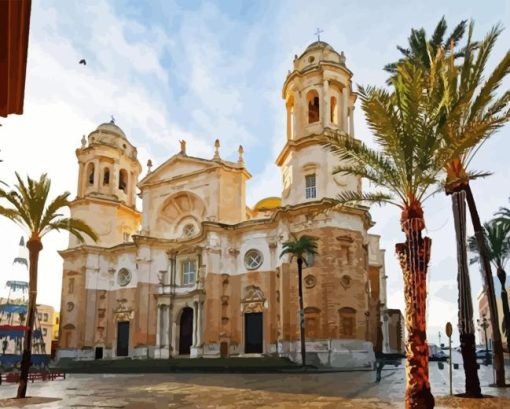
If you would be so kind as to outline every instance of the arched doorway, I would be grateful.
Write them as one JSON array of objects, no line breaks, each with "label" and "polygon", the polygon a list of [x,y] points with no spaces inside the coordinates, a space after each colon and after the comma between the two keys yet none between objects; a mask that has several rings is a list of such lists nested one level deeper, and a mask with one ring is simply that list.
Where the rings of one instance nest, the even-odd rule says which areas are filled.
[{"label": "arched doorway", "polygon": [[193,320],[193,308],[185,307],[182,311],[180,319],[179,350],[179,355],[190,355],[190,348],[192,344]]}]

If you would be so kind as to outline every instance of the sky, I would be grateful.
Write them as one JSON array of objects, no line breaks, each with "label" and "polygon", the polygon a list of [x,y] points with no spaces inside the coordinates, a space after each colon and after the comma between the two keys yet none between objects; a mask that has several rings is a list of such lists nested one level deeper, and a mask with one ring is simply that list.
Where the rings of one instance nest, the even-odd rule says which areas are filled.
[{"label": "sky", "polygon": [[[355,84],[383,86],[386,78],[382,66],[400,57],[395,45],[406,45],[411,28],[425,27],[429,34],[444,14],[451,28],[464,18],[475,20],[475,37],[481,38],[493,25],[510,21],[510,2],[502,0],[487,2],[471,1],[339,1],[268,0],[209,2],[194,0],[129,1],[63,1],[41,0],[32,4],[24,115],[0,118],[0,180],[13,184],[15,171],[35,177],[47,172],[51,179],[53,195],[67,190],[76,195],[78,168],[75,153],[82,137],[113,116],[132,144],[137,146],[144,177],[149,157],[156,167],[178,151],[178,141],[185,138],[189,155],[212,158],[214,139],[221,139],[221,157],[235,161],[238,144],[244,145],[246,165],[253,176],[247,187],[248,205],[254,205],[260,198],[281,194],[280,173],[274,162],[285,141],[285,106],[281,96],[282,86],[295,54],[300,54],[315,38],[314,33],[318,26],[324,31],[320,38],[344,53]],[[453,344],[458,343],[455,239],[450,200],[441,194],[425,202],[426,234],[432,238],[432,253],[429,271],[428,336],[429,342],[438,343],[439,330],[445,342],[444,326],[448,320],[454,325]],[[500,206],[508,206],[510,171],[507,156],[510,151],[510,127],[506,126],[483,145],[472,164],[473,169],[491,171],[493,176],[472,184],[482,220],[488,220]],[[386,252],[388,307],[404,309],[401,271],[394,254],[394,245],[404,239],[399,227],[399,209],[387,207],[373,207],[371,213],[376,224],[370,232],[381,235],[381,243]],[[62,261],[56,250],[66,249],[68,237],[65,233],[47,235],[40,258],[38,302],[60,308]],[[0,280],[13,274],[12,260],[17,256],[19,238],[23,231],[10,222],[0,218]],[[363,142],[373,143],[358,103],[355,112],[355,133]],[[489,64],[490,69],[502,57],[510,41],[510,27],[501,34]],[[471,267],[472,292],[476,319],[478,308],[477,297],[482,284],[478,265]],[[86,58],[86,66],[77,63]]]}]

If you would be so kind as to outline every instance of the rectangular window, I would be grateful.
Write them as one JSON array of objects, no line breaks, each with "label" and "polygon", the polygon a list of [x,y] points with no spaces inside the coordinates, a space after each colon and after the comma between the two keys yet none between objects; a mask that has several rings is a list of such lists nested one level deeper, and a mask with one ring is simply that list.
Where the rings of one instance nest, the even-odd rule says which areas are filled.
[{"label": "rectangular window", "polygon": [[306,175],[305,178],[305,187],[306,185],[305,191],[305,195],[306,199],[315,198],[316,198],[316,176],[317,175],[314,174],[310,175]]},{"label": "rectangular window", "polygon": [[194,284],[196,275],[196,260],[190,259],[188,259],[182,262],[182,269],[183,285],[189,285]]},{"label": "rectangular window", "polygon": [[42,331],[43,336],[46,337],[47,335],[47,328],[43,328]]},{"label": "rectangular window", "polygon": [[48,313],[44,313],[44,317],[43,321],[45,322],[49,322],[48,321],[49,318]]}]

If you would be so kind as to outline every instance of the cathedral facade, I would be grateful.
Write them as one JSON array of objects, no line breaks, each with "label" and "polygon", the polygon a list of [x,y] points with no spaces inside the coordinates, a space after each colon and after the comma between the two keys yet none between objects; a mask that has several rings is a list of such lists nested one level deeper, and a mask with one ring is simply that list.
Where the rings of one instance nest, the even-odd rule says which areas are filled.
[{"label": "cathedral facade", "polygon": [[[287,110],[287,141],[276,161],[282,176],[282,197],[263,198],[251,209],[245,203],[246,184],[251,176],[244,163],[242,146],[236,163],[222,159],[218,140],[213,158],[200,158],[187,155],[185,140],[181,142],[181,150],[155,169],[148,164],[147,173],[142,176],[136,149],[114,122],[102,124],[85,139],[76,153],[79,165],[77,197],[71,204],[71,216],[85,220],[100,235],[97,243],[87,240],[83,245],[71,236],[68,249],[60,252],[64,261],[59,356],[92,359],[126,356],[144,358],[245,356],[276,355],[300,361],[297,265],[288,256],[280,257],[283,243],[294,236],[307,235],[318,238],[318,255],[308,260],[303,272],[305,331],[311,362],[340,367],[372,367],[374,348],[383,349],[388,327],[384,317],[386,299],[384,253],[379,246],[379,237],[367,232],[373,224],[367,208],[360,206],[332,208],[333,199],[340,191],[361,190],[361,179],[348,175],[331,175],[338,160],[321,146],[320,139],[325,133],[344,132],[354,138],[353,112],[356,95],[352,90],[351,73],[346,67],[345,58],[325,42],[314,42],[295,60],[283,86],[282,94]],[[143,204],[142,213],[135,206],[137,188]]]}]

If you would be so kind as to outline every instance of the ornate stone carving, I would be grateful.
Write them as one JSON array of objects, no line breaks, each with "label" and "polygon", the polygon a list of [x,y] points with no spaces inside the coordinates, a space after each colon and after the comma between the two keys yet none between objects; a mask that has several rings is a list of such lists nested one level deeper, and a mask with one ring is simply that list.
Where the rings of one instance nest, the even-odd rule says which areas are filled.
[{"label": "ornate stone carving", "polygon": [[265,297],[263,291],[258,287],[254,285],[250,285],[245,288],[244,293],[245,295],[241,301],[242,311],[243,313],[254,312],[263,312],[264,308]]},{"label": "ornate stone carving", "polygon": [[127,305],[127,300],[125,299],[118,299],[117,302],[117,306],[113,309],[114,317],[116,321],[129,321],[133,319],[134,315],[134,313],[133,308]]},{"label": "ornate stone carving", "polygon": [[309,289],[315,287],[317,281],[316,277],[310,274],[311,275],[307,275],[304,279],[305,287]]},{"label": "ornate stone carving", "polygon": [[349,288],[351,285],[351,277],[348,275],[346,274],[341,277],[340,283],[344,289]]},{"label": "ornate stone carving", "polygon": [[343,242],[349,243],[353,243],[354,242],[353,238],[347,235],[336,236],[336,240]]},{"label": "ornate stone carving", "polygon": [[229,297],[230,296],[224,295],[222,296],[221,297],[222,305],[228,305]]}]

